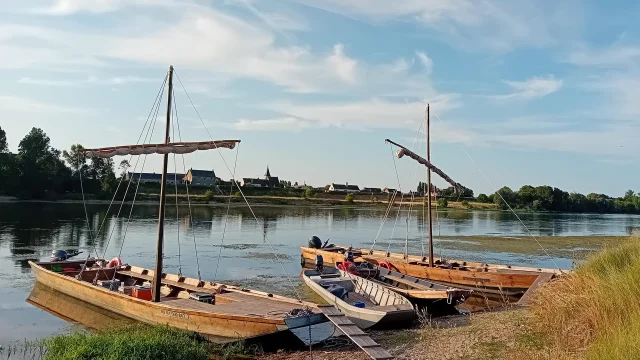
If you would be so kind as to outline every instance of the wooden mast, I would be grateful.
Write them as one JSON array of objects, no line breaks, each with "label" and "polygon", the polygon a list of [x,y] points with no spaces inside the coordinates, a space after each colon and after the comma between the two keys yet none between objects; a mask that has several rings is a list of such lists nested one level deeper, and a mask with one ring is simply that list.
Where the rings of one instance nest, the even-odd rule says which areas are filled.
[{"label": "wooden mast", "polygon": [[[427,167],[427,183],[428,201],[427,205],[428,209],[428,242],[429,262],[429,266],[434,267],[433,244],[432,219],[431,190],[431,171],[429,167]],[[430,162],[430,106],[428,103],[427,107],[426,134],[427,161]]]},{"label": "wooden mast", "polygon": [[[153,302],[160,302],[160,297],[161,279],[163,264],[163,249],[164,227],[165,213],[166,191],[166,179],[168,163],[168,153],[164,154],[160,196],[159,216],[158,225],[158,234],[156,254],[156,259],[152,284],[152,298]],[[168,89],[166,123],[165,144],[170,144],[170,125],[171,115],[172,93],[172,88],[173,66],[169,66],[168,85]]]}]

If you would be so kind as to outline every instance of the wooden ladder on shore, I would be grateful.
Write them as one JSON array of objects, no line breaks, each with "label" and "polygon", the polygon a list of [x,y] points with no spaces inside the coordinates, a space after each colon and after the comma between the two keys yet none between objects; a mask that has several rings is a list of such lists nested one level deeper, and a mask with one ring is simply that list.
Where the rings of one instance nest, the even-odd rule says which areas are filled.
[{"label": "wooden ladder on shore", "polygon": [[373,359],[380,360],[393,359],[392,355],[349,320],[345,315],[332,305],[317,305],[323,314],[358,346]]}]

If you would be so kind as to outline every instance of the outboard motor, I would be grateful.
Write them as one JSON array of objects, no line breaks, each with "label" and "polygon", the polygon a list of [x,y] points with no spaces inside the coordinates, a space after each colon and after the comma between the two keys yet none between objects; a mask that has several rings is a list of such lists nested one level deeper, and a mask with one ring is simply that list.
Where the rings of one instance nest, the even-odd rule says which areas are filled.
[{"label": "outboard motor", "polygon": [[354,262],[354,257],[351,246],[346,250],[344,254],[344,258],[345,262]]},{"label": "outboard motor", "polygon": [[316,254],[315,262],[315,266],[316,270],[317,271],[321,273],[323,272],[323,259],[322,255],[318,254]]},{"label": "outboard motor", "polygon": [[80,252],[76,250],[64,251],[66,250],[53,250],[50,257],[51,261],[63,261],[67,260],[72,257],[76,256],[82,252]]},{"label": "outboard motor", "polygon": [[322,247],[322,241],[316,236],[311,236],[313,237],[309,238],[308,245],[310,248],[321,249]]},{"label": "outboard motor", "polygon": [[63,261],[67,260],[68,256],[67,252],[63,250],[56,250],[52,251],[50,259],[52,260],[50,261]]}]

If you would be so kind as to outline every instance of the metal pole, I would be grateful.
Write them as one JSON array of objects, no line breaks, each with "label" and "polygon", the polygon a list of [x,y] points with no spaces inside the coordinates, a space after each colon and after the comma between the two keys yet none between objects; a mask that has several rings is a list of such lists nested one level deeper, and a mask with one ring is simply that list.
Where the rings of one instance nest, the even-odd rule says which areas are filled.
[{"label": "metal pole", "polygon": [[[164,154],[163,167],[161,184],[158,229],[158,233],[155,268],[152,283],[152,298],[153,302],[159,302],[160,298],[161,278],[163,266],[163,249],[164,227],[165,213],[166,191],[166,179],[168,164],[168,154]],[[173,66],[169,66],[168,97],[166,119],[166,125],[165,142],[167,145],[170,141],[170,125],[171,115],[172,93],[172,88]]]}]

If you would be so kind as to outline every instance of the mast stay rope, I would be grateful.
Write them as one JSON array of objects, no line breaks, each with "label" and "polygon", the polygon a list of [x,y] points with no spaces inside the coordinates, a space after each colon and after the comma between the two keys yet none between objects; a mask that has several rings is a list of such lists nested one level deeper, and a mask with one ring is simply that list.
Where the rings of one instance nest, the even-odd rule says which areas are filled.
[{"label": "mast stay rope", "polygon": [[[283,263],[275,250],[275,248],[266,235],[265,235],[264,239],[271,249],[274,255],[275,260],[280,266],[291,288],[299,300],[302,300],[301,295],[293,283],[290,276],[286,270]],[[189,95],[180,78],[176,71],[174,73],[181,86],[203,126],[212,141],[214,141],[213,137]],[[262,225],[258,219],[253,209],[249,203],[244,193],[240,187],[238,187],[239,192],[247,205],[258,227]],[[219,147],[214,143],[215,147],[229,174],[234,175],[228,163],[222,154]]]}]

